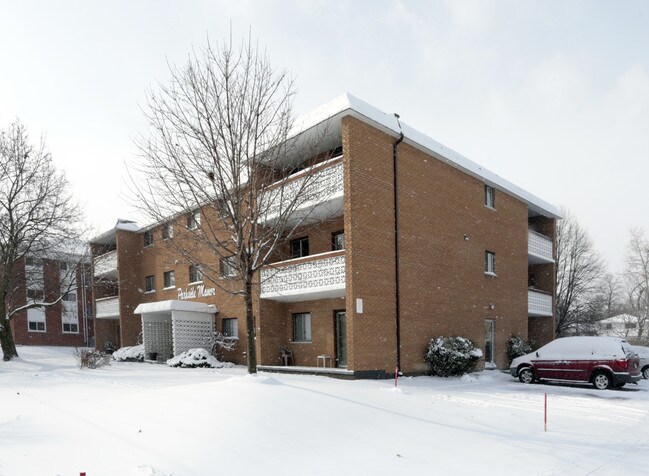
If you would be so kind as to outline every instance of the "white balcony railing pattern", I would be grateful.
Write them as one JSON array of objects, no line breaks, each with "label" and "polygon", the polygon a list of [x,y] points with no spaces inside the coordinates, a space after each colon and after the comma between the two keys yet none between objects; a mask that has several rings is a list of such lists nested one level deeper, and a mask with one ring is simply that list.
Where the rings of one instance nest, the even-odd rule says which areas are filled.
[{"label": "white balcony railing pattern", "polygon": [[554,262],[553,257],[553,244],[551,239],[543,235],[528,229],[528,254],[538,262],[544,262],[549,263]]},{"label": "white balcony railing pattern", "polygon": [[96,299],[96,318],[100,319],[103,318],[109,319],[112,318],[114,319],[119,318],[119,296],[113,296],[104,298]]},{"label": "white balcony railing pattern", "polygon": [[308,295],[312,295],[312,298],[317,298],[329,293],[344,294],[345,284],[345,257],[343,253],[335,256],[314,259],[293,264],[277,265],[262,269],[261,276],[261,297],[270,299],[294,296],[303,296],[305,300],[309,299]]},{"label": "white balcony railing pattern", "polygon": [[[321,167],[311,174],[307,171],[296,174],[295,178],[288,181],[282,186],[271,187],[264,194],[261,199],[267,209],[266,219],[271,220],[293,203],[297,196],[301,192],[296,204],[292,205],[296,210],[308,208],[343,195],[343,164],[341,160],[333,165]],[[309,181],[305,186],[305,180]]]},{"label": "white balcony railing pattern", "polygon": [[112,273],[117,270],[117,254],[116,250],[114,250],[99,256],[94,259],[94,276],[100,276]]},{"label": "white balcony railing pattern", "polygon": [[552,295],[536,291],[528,290],[528,314],[532,316],[553,316]]}]

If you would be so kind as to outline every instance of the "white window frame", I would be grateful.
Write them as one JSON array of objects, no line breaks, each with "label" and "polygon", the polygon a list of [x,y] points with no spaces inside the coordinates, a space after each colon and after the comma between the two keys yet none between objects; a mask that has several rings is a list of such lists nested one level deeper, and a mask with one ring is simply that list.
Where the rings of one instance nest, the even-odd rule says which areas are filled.
[{"label": "white window frame", "polygon": [[[67,334],[78,334],[79,332],[79,326],[78,322],[62,322],[62,333]],[[72,326],[76,326],[76,330],[66,330],[65,327],[66,325],[71,327]]]},{"label": "white window frame", "polygon": [[497,276],[495,266],[495,252],[485,251],[485,269],[484,274],[490,276]]},{"label": "white window frame", "polygon": [[238,331],[238,318],[223,318],[222,323],[223,335],[227,337],[234,338],[239,338]]},{"label": "white window frame", "polygon": [[[145,294],[155,293],[155,275],[150,275],[145,277]],[[151,289],[149,289],[149,283],[151,283]],[[151,278],[150,280],[148,279]]]},{"label": "white window frame", "polygon": [[164,223],[162,226],[161,235],[163,240],[167,240],[173,238],[174,234],[173,225],[173,223]]},{"label": "white window frame", "polygon": [[292,334],[293,339],[292,342],[297,343],[312,343],[311,320],[311,313],[294,313],[292,316],[292,325],[293,327]]},{"label": "white window frame", "polygon": [[[189,271],[188,276],[190,286],[191,284],[202,283],[203,281],[203,275],[201,267],[198,265],[190,265],[189,267]],[[193,271],[195,275],[193,280],[192,277],[192,271]]]},{"label": "white window frame", "polygon": [[234,255],[228,257],[224,257],[220,259],[220,277],[225,278],[229,278],[237,275],[237,270],[235,264],[235,259],[236,259]]},{"label": "white window frame", "polygon": [[165,271],[163,274],[163,282],[164,288],[162,288],[166,290],[169,289],[175,289],[176,285],[175,284],[175,271],[173,270],[168,270],[170,271]]},{"label": "white window frame", "polygon": [[[32,308],[27,310],[28,332],[38,332],[42,333],[47,332],[46,318],[45,309],[41,308]],[[31,324],[35,324],[36,328],[40,324],[42,324],[43,329],[31,329]]]},{"label": "white window frame", "polygon": [[153,246],[154,242],[153,230],[146,230],[143,234],[143,247],[146,248]]},{"label": "white window frame", "polygon": [[187,218],[187,228],[191,230],[196,230],[194,229],[200,228],[199,227],[201,223],[201,214],[200,210],[196,210],[194,211],[189,213],[188,217]]},{"label": "white window frame", "polygon": [[488,208],[495,210],[495,189],[489,185],[485,185],[485,206]]}]

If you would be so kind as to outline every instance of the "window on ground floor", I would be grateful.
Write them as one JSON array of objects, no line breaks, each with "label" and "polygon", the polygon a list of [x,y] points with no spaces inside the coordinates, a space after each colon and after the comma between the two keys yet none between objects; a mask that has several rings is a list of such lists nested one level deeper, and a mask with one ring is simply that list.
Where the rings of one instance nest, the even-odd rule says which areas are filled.
[{"label": "window on ground floor", "polygon": [[45,315],[45,310],[41,308],[32,308],[27,310],[28,330],[31,332],[46,332]]},{"label": "window on ground floor", "polygon": [[484,357],[486,363],[494,363],[494,358],[495,324],[494,320],[489,319],[485,321],[485,353]]},{"label": "window on ground floor", "polygon": [[238,318],[224,318],[222,322],[223,322],[223,334],[227,337],[238,337]]},{"label": "window on ground floor", "polygon": [[29,331],[34,332],[44,332],[46,331],[45,326],[45,322],[37,321],[29,321],[28,325]]},{"label": "window on ground floor", "polygon": [[293,315],[293,342],[311,342],[311,317],[310,313],[297,313]]},{"label": "window on ground floor", "polygon": [[63,333],[78,333],[79,331],[78,327],[78,323],[65,323],[64,321],[63,326]]}]

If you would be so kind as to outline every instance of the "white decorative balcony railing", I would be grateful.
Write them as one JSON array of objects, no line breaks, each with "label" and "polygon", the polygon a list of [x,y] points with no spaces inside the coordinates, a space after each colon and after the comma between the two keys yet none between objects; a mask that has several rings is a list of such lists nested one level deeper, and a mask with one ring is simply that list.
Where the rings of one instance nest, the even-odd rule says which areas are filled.
[{"label": "white decorative balcony railing", "polygon": [[553,257],[553,244],[551,239],[541,234],[531,230],[528,230],[528,255],[530,263],[550,263],[554,262]]},{"label": "white decorative balcony railing", "polygon": [[282,185],[278,183],[270,186],[260,199],[266,210],[265,220],[272,220],[285,210],[291,206],[296,213],[306,213],[315,217],[334,216],[342,212],[343,182],[343,163],[341,159],[331,159],[332,164],[322,163],[298,173],[291,177]]},{"label": "white decorative balcony railing", "polygon": [[119,296],[114,296],[110,297],[102,298],[95,300],[96,306],[96,318],[115,319],[119,318]]},{"label": "white decorative balcony railing", "polygon": [[117,268],[117,254],[116,250],[114,250],[99,256],[94,259],[94,276],[101,276],[109,274],[116,272]]},{"label": "white decorative balcony railing", "polygon": [[345,293],[345,258],[344,251],[337,251],[276,263],[263,269],[261,273],[261,298],[283,301],[297,301],[336,297],[343,297]]},{"label": "white decorative balcony railing", "polygon": [[528,315],[533,316],[553,316],[552,295],[545,293],[536,291],[528,290]]}]

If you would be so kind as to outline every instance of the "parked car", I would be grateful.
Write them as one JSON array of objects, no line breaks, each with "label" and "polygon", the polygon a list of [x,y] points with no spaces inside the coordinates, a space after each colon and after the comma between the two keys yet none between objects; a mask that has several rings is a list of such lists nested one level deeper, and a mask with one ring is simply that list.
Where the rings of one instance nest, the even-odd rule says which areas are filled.
[{"label": "parked car", "polygon": [[632,349],[638,354],[640,361],[639,365],[640,365],[641,372],[644,379],[649,379],[649,347],[639,346],[632,346]]},{"label": "parked car", "polygon": [[639,358],[630,344],[621,338],[613,337],[602,337],[577,336],[556,339],[534,352],[514,359],[510,366],[510,373],[524,383],[531,383],[544,380],[586,382],[591,382],[596,389],[621,388],[627,383],[638,382],[642,377]]}]

